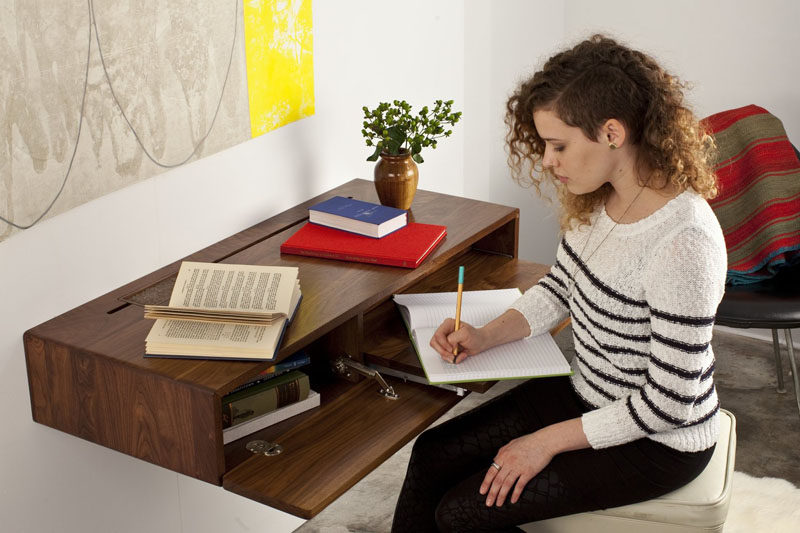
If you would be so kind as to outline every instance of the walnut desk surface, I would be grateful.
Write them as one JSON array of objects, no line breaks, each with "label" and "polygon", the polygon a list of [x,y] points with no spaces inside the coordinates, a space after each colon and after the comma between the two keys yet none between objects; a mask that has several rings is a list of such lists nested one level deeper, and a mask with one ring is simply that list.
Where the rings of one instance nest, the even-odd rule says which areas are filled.
[{"label": "walnut desk surface", "polygon": [[[184,258],[192,261],[298,266],[303,300],[277,354],[278,361],[303,348],[313,357],[309,372],[313,388],[321,393],[321,406],[227,445],[222,443],[221,397],[271,364],[262,362],[144,358],[144,341],[153,321],[144,319],[140,299],[167,301],[180,261],[169,265],[35,327],[23,334],[34,421],[210,483],[301,517],[311,518],[460,400],[452,391],[387,377],[401,398],[392,400],[379,396],[375,380],[335,374],[329,361],[344,354],[360,362],[383,365],[421,376],[421,369],[391,298],[393,293],[453,290],[458,264],[466,265],[466,289],[531,286],[546,272],[548,267],[518,260],[519,211],[514,208],[420,190],[410,211],[410,221],[447,225],[447,237],[416,270],[279,254],[279,246],[307,221],[308,206],[338,194],[378,202],[372,181],[353,180]],[[285,451],[277,456],[255,455],[245,449],[247,442],[256,438],[278,442]],[[491,383],[474,385],[484,391]]]}]

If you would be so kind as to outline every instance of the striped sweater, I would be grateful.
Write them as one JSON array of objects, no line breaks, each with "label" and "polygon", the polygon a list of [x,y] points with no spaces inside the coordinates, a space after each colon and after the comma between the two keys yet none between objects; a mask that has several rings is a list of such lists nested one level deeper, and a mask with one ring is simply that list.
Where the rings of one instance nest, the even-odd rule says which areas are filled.
[{"label": "striped sweater", "polygon": [[559,245],[556,262],[548,274],[511,306],[526,316],[532,335],[544,333],[571,315],[576,356],[572,362],[572,385],[579,396],[594,408],[582,416],[583,429],[593,449],[617,445],[646,437],[682,451],[701,451],[713,445],[717,440],[719,404],[713,381],[714,357],[710,343],[716,310],[724,291],[726,268],[726,248],[719,224],[707,201],[692,191],[685,191],[648,217],[631,224],[616,225],[602,207],[592,216],[591,223],[568,231]]}]

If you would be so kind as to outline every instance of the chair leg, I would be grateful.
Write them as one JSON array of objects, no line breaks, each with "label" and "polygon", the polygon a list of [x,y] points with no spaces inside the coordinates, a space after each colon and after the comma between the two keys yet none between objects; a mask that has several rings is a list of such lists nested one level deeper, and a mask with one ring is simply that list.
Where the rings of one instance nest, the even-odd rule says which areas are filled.
[{"label": "chair leg", "polygon": [[776,368],[777,380],[777,392],[782,394],[786,392],[783,376],[780,344],[779,342],[777,329],[772,329],[773,347]]},{"label": "chair leg", "polygon": [[793,342],[790,329],[786,329],[784,330],[790,364],[792,369],[792,375],[794,384],[795,394],[799,413],[800,411],[800,379],[798,378],[797,365],[794,357]]}]

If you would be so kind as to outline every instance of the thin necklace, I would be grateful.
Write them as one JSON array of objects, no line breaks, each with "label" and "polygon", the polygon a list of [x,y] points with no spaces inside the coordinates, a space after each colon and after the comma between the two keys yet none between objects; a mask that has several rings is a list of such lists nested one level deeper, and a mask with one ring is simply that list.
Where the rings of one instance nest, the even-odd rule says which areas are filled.
[{"label": "thin necklace", "polygon": [[596,227],[596,222],[593,224],[589,234],[577,258],[575,267],[570,274],[568,281],[568,298],[571,299],[575,283],[575,276],[580,266],[580,262],[584,262],[582,263],[587,266],[589,261],[619,224],[624,218],[633,205],[638,199],[646,187],[647,186],[643,186],[628,206],[623,213],[606,234],[600,242],[590,254],[584,260],[583,255],[590,241]]}]

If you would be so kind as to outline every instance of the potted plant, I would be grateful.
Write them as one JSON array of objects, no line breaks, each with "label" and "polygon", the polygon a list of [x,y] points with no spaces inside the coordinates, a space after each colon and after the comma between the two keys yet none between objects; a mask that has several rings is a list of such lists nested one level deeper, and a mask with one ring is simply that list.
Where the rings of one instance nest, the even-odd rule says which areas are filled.
[{"label": "potted plant", "polygon": [[378,161],[375,168],[375,182],[378,195],[382,204],[408,210],[412,202],[418,182],[418,169],[416,164],[424,161],[421,155],[422,148],[436,149],[438,139],[452,135],[452,126],[460,120],[462,113],[452,111],[453,101],[436,100],[431,108],[425,106],[416,113],[412,113],[412,106],[405,101],[395,100],[391,103],[382,102],[374,109],[363,107],[364,117],[362,133],[366,141],[367,146],[374,147],[374,152],[366,160],[371,161]]}]

